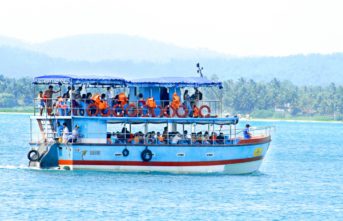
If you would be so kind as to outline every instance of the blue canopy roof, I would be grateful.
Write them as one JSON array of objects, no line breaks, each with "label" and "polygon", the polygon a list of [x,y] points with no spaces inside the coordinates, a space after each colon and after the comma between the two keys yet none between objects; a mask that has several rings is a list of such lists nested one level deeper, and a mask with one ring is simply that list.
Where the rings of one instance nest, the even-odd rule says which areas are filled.
[{"label": "blue canopy roof", "polygon": [[125,86],[127,81],[125,79],[116,77],[114,76],[76,76],[56,75],[47,75],[43,76],[35,77],[33,81],[33,84],[59,84],[57,83],[66,84],[81,84],[100,85],[121,85]]},{"label": "blue canopy roof", "polygon": [[148,87],[208,87],[215,86],[222,87],[222,83],[220,82],[208,80],[208,79],[200,77],[160,77],[156,78],[146,78],[133,80],[129,83],[129,86]]},{"label": "blue canopy roof", "polygon": [[216,86],[220,88],[222,87],[222,83],[220,82],[208,80],[209,79],[198,77],[170,77],[148,78],[132,80],[127,80],[113,76],[77,76],[55,75],[46,75],[44,76],[35,77],[32,84],[75,84],[104,85],[117,85],[137,87],[212,87]]}]

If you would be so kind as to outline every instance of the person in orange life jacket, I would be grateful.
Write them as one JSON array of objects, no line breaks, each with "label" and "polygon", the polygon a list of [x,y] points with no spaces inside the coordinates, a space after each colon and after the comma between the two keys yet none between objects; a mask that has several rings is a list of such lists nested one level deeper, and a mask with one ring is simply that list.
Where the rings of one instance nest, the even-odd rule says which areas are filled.
[{"label": "person in orange life jacket", "polygon": [[176,92],[175,91],[172,98],[172,102],[171,107],[175,110],[177,110],[179,108],[180,104],[180,98]]},{"label": "person in orange life jacket", "polygon": [[108,108],[108,102],[106,100],[106,96],[107,95],[103,94],[102,93],[101,98],[99,102],[99,108],[100,110],[104,110],[104,109]]},{"label": "person in orange life jacket", "polygon": [[154,114],[154,110],[157,106],[155,101],[153,97],[149,97],[146,102],[146,106],[148,107],[148,111],[149,115],[150,116],[154,117],[155,113]]},{"label": "person in orange life jacket", "polygon": [[119,102],[123,108],[127,103],[128,101],[128,99],[125,93],[123,92],[119,94],[118,97]]},{"label": "person in orange life jacket", "polygon": [[194,118],[198,118],[200,114],[199,108],[194,104],[193,107],[193,116]]},{"label": "person in orange life jacket", "polygon": [[157,144],[161,144],[164,143],[164,139],[160,132],[157,132]]},{"label": "person in orange life jacket", "polygon": [[99,107],[100,102],[101,100],[101,96],[98,94],[94,94],[96,95],[93,95],[92,99],[97,106]]}]

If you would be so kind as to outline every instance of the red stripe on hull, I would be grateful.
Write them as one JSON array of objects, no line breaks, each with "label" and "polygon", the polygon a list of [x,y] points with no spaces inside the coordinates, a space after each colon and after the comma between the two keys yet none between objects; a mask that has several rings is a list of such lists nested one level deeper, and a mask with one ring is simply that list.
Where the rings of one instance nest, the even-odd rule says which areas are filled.
[{"label": "red stripe on hull", "polygon": [[245,139],[239,140],[238,144],[240,145],[243,144],[256,144],[270,142],[271,140],[270,136],[268,137],[254,137],[249,139]]},{"label": "red stripe on hull", "polygon": [[89,165],[110,166],[209,166],[220,165],[233,164],[249,162],[255,161],[263,159],[262,155],[257,157],[240,159],[227,160],[215,161],[206,161],[184,162],[153,162],[131,161],[107,161],[85,160],[59,160],[59,164],[62,165]]}]

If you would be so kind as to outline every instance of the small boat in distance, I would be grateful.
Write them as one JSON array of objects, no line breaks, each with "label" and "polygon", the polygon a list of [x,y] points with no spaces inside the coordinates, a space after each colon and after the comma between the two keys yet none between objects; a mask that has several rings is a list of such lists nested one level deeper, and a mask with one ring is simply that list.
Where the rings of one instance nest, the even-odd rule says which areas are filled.
[{"label": "small boat in distance", "polygon": [[238,116],[223,116],[221,95],[222,82],[213,81],[200,77],[160,77],[135,80],[129,80],[113,77],[80,77],[60,75],[47,75],[34,78],[33,83],[37,92],[41,90],[38,97],[35,101],[35,113],[30,117],[31,149],[28,153],[29,166],[39,168],[56,168],[68,170],[93,170],[161,172],[182,173],[212,173],[245,174],[258,170],[268,150],[271,140],[270,127],[239,129],[235,128],[239,120]]}]

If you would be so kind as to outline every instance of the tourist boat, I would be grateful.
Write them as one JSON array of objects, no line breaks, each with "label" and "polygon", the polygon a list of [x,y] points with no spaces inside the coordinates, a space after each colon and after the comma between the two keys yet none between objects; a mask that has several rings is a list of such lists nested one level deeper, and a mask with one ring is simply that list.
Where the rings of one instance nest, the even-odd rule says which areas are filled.
[{"label": "tourist boat", "polygon": [[[91,101],[82,102],[81,98],[73,92],[65,100],[64,113],[59,113],[55,104],[56,98],[52,99],[49,104],[49,98],[45,97],[35,102],[35,112],[30,118],[31,132],[30,151],[28,152],[29,166],[36,168],[54,168],[68,170],[99,170],[133,172],[209,173],[248,174],[258,170],[268,150],[271,139],[269,127],[250,129],[251,137],[247,139],[243,137],[243,130],[236,128],[239,121],[238,116],[223,116],[221,93],[223,83],[200,77],[162,77],[146,79],[130,80],[113,77],[81,77],[58,75],[47,75],[34,78],[35,94],[39,90],[43,91],[51,85],[57,90],[66,91],[68,86],[78,88],[82,93],[89,92],[103,94],[109,86],[114,94],[125,92],[129,99],[124,106],[112,99],[108,99],[109,106],[101,110]],[[191,100],[193,106],[197,106],[200,112],[198,117],[193,117],[191,113],[192,106],[182,104],[176,109],[170,105],[174,92],[181,98],[186,88],[191,92],[196,88],[203,93],[204,100],[198,97]],[[64,139],[59,125],[65,124],[68,132],[72,132],[74,127],[79,129],[75,137]],[[139,96],[145,98],[154,97],[157,107],[148,110],[145,103],[140,103]],[[156,137],[157,131],[165,136]],[[39,108],[44,108],[44,112],[40,113]],[[62,92],[53,94],[63,96]],[[38,109],[39,102],[44,102]]]}]

